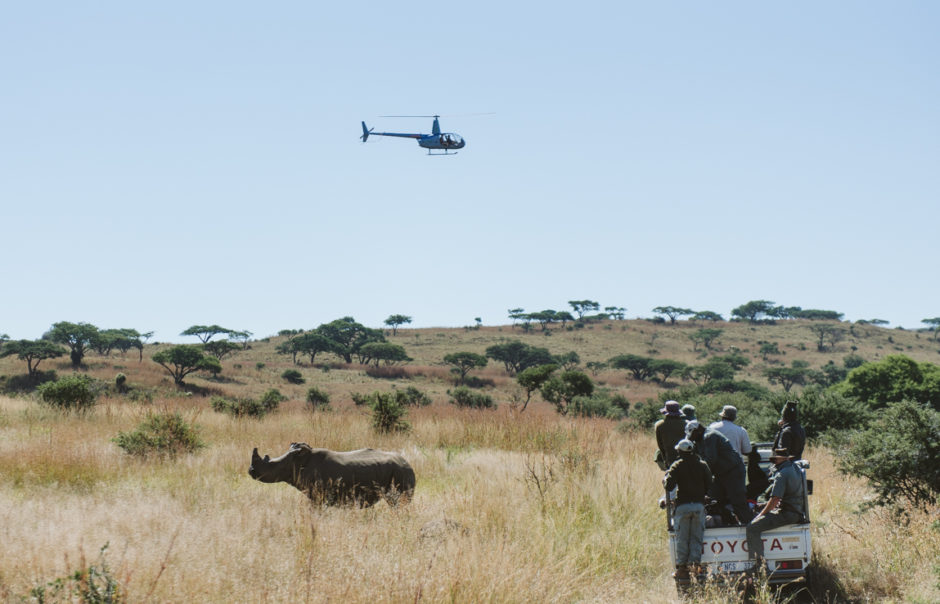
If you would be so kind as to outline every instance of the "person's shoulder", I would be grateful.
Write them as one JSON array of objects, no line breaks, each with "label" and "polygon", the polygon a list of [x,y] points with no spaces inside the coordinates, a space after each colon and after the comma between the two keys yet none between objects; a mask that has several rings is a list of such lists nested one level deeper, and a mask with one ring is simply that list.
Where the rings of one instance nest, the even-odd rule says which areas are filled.
[{"label": "person's shoulder", "polygon": [[713,430],[717,430],[723,427],[725,422],[721,421],[716,421],[709,424],[708,428]]}]

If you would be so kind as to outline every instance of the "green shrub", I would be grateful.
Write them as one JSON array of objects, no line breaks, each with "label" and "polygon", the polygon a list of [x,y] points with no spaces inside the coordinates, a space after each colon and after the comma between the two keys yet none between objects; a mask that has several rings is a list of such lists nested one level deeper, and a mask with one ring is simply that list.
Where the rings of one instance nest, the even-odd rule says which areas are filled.
[{"label": "green shrub", "polygon": [[305,379],[299,371],[294,369],[288,369],[283,372],[280,376],[284,379],[289,383],[294,384],[301,384],[305,383]]},{"label": "green shrub", "polygon": [[132,432],[121,432],[111,441],[129,454],[142,457],[157,455],[173,458],[182,453],[192,453],[206,446],[199,437],[199,428],[187,422],[179,412],[172,413],[166,411],[159,413],[149,412],[145,420]]},{"label": "green shrub", "polygon": [[446,392],[451,398],[449,402],[459,407],[476,408],[497,408],[491,396],[482,393],[476,392],[465,386],[460,386]]},{"label": "green shrub", "polygon": [[413,386],[409,386],[403,390],[396,390],[395,392],[396,400],[401,404],[407,406],[426,406],[431,404],[432,400],[427,394]]},{"label": "green shrub", "polygon": [[369,404],[372,411],[372,425],[374,430],[381,433],[400,432],[408,431],[411,427],[409,423],[403,419],[407,413],[406,407],[400,402],[398,397],[391,393],[375,392],[368,396]]},{"label": "green shrub", "polygon": [[325,411],[330,409],[330,398],[329,394],[315,387],[312,387],[307,391],[306,400],[311,407],[313,411]]},{"label": "green shrub", "polygon": [[280,403],[288,398],[275,388],[271,388],[262,395],[260,399],[261,404],[269,411],[273,411],[276,410]]},{"label": "green shrub", "polygon": [[128,389],[127,382],[127,376],[122,373],[118,373],[115,378],[115,387],[118,393],[126,393]]},{"label": "green shrub", "polygon": [[92,377],[81,374],[75,374],[55,381],[43,384],[38,387],[40,401],[53,407],[68,411],[73,410],[84,411],[92,407],[95,403],[99,388]]},{"label": "green shrub", "polygon": [[273,408],[263,402],[258,401],[250,398],[232,398],[221,396],[215,396],[210,399],[210,405],[214,411],[222,413],[227,413],[235,417],[251,417],[258,418],[262,417],[277,407],[276,402]]},{"label": "green shrub", "polygon": [[865,477],[877,494],[875,505],[907,504],[929,511],[935,508],[940,497],[940,413],[925,404],[909,401],[887,404],[868,429],[860,432],[845,433],[835,439],[840,455],[837,460],[840,471],[845,474]]},{"label": "green shrub", "polygon": [[568,408],[568,413],[573,416],[582,417],[605,417],[613,419],[622,419],[625,415],[622,409],[613,405],[610,398],[606,395],[602,393],[593,393],[592,395],[586,396],[575,396]]},{"label": "green shrub", "polygon": [[790,393],[789,395],[779,394],[768,400],[771,407],[779,414],[787,400],[797,401],[798,417],[808,439],[814,439],[831,432],[862,429],[867,427],[874,416],[868,404],[845,396],[836,389],[824,389],[809,387],[798,395]]},{"label": "green shrub", "polygon": [[663,417],[660,410],[663,406],[662,402],[655,399],[647,399],[646,401],[637,403],[631,415],[637,425],[644,428],[652,429],[655,423]]},{"label": "green shrub", "polygon": [[[75,570],[64,576],[31,589],[28,596],[28,600],[33,600],[40,604],[59,602],[80,602],[84,604],[115,604],[128,601],[124,591],[120,584],[112,575],[111,571],[107,565],[104,554],[109,544],[105,544],[100,551],[98,564]],[[84,554],[81,558],[84,567]]]},{"label": "green shrub", "polygon": [[622,417],[625,417],[629,414],[630,404],[629,400],[623,395],[619,393],[615,393],[610,398],[610,404],[614,407],[619,408],[622,412]]},{"label": "green shrub", "polygon": [[266,364],[263,362],[257,362],[255,366],[256,370],[260,371],[261,370],[265,368]]}]

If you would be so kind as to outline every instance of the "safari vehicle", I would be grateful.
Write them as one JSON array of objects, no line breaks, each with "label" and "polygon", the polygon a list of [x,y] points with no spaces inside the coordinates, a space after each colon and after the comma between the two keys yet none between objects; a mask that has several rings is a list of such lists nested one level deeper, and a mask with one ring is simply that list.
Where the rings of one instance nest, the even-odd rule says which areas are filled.
[{"label": "safari vehicle", "polygon": [[[810,462],[796,459],[794,463],[800,471],[804,487],[804,507],[807,511],[802,522],[777,528],[763,533],[767,566],[765,570],[770,585],[784,585],[809,582],[809,569],[812,553],[808,498],[812,491],[812,481],[805,478]],[[745,525],[706,527],[704,534],[700,581],[711,577],[731,581],[752,568],[753,562],[748,559]],[[676,536],[673,520],[674,505],[667,491],[665,499],[670,556],[674,567],[676,562]],[[769,460],[773,443],[753,443],[760,455],[760,467],[767,473],[772,464]],[[676,577],[677,588],[681,591],[696,577]]]}]

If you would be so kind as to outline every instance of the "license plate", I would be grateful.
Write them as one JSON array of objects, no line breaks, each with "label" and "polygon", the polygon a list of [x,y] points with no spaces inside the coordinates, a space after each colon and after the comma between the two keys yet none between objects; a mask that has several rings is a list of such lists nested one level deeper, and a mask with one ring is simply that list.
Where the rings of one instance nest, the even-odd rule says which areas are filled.
[{"label": "license plate", "polygon": [[716,572],[733,573],[743,572],[749,569],[753,563],[749,561],[733,561],[729,562],[722,562],[717,565]]}]

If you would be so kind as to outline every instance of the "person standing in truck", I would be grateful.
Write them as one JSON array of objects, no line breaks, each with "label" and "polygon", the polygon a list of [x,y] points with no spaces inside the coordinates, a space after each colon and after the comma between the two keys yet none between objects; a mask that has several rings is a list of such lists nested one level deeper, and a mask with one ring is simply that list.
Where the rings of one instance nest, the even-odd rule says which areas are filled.
[{"label": "person standing in truck", "polygon": [[703,548],[703,540],[706,520],[704,504],[706,495],[712,484],[712,474],[707,464],[694,453],[694,445],[689,439],[682,439],[675,446],[678,458],[667,471],[662,483],[668,492],[677,489],[675,510],[673,516],[673,525],[676,532],[676,570],[674,577],[678,579],[689,578],[690,570],[698,574]]},{"label": "person standing in truck", "polygon": [[800,523],[805,516],[803,482],[800,471],[792,462],[793,458],[786,449],[774,449],[770,459],[775,467],[772,484],[770,488],[770,498],[759,514],[747,525],[746,532],[749,558],[755,561],[752,571],[764,568],[764,547],[762,537],[763,532],[786,525]]},{"label": "person standing in truck", "polygon": [[685,428],[686,422],[680,410],[680,406],[677,401],[671,400],[665,403],[664,407],[660,411],[665,417],[655,423],[654,430],[658,447],[656,459],[662,469],[668,469],[677,458],[675,445],[685,437]]},{"label": "person standing in truck", "polygon": [[794,459],[801,459],[802,457],[805,445],[805,433],[803,428],[798,420],[797,405],[796,401],[787,401],[781,413],[781,419],[778,423],[779,429],[775,437],[773,445],[773,449],[787,449]]},{"label": "person standing in truck", "polygon": [[740,525],[746,524],[752,519],[752,513],[746,501],[746,469],[742,458],[723,434],[714,430],[707,429],[696,420],[686,423],[686,437],[695,444],[695,450],[709,466],[714,476],[711,497],[717,500],[721,508],[729,504]]},{"label": "person standing in truck", "polygon": [[729,405],[725,405],[719,415],[720,420],[709,425],[709,429],[717,431],[723,434],[740,455],[745,456],[751,452],[751,443],[746,429],[736,424],[737,412],[736,407]]}]

